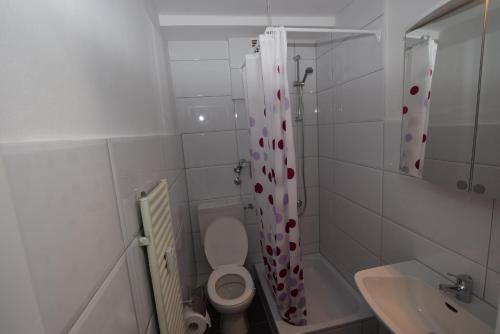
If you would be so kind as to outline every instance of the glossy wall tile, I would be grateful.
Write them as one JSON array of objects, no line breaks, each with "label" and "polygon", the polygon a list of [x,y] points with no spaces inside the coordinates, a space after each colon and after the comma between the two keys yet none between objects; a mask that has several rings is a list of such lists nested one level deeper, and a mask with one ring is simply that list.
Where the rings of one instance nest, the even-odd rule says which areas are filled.
[{"label": "glossy wall tile", "polygon": [[100,281],[104,279],[125,247],[122,237],[106,140],[15,144],[1,146],[20,228],[42,320],[47,331],[51,333],[59,333],[65,331],[92,296]]},{"label": "glossy wall tile", "polygon": [[126,262],[123,259],[118,262],[113,270],[97,292],[82,315],[68,333],[73,334],[115,333],[127,334],[136,334],[138,329],[134,311],[134,307],[129,287],[130,283],[129,281]]},{"label": "glossy wall tile", "polygon": [[[318,74],[317,79],[318,94],[319,182],[320,252],[353,284],[353,276],[357,270],[376,265],[416,259],[446,277],[446,272],[467,273],[473,276],[475,284],[474,293],[492,305],[497,305],[500,267],[497,257],[500,234],[497,203],[492,200],[447,191],[423,181],[399,174],[400,119],[393,111],[400,107],[386,105],[394,95],[386,90],[386,80],[395,80],[395,65],[384,60],[395,48],[387,48],[385,37],[380,44],[373,38],[358,38],[342,40],[339,35],[318,42],[316,49]],[[387,18],[383,1],[354,0],[340,12],[338,23],[344,27],[374,29],[393,29],[394,17]],[[445,152],[452,161],[466,152],[460,144],[455,150]],[[460,133],[460,128],[432,129],[438,136],[446,131]],[[436,160],[429,168],[446,168],[450,174],[451,168]],[[403,79],[398,77],[397,84],[391,81],[389,87],[399,86]],[[431,155],[442,148],[436,147],[429,151]],[[389,35],[395,38],[392,30]]]},{"label": "glossy wall tile", "polygon": [[[43,333],[83,333],[94,332],[96,326],[105,330],[127,333],[146,333],[154,308],[147,263],[143,247],[138,246],[136,238],[141,232],[137,201],[142,191],[150,191],[162,177],[168,179],[171,192],[171,210],[178,249],[182,254],[179,264],[184,295],[186,299],[196,275],[194,268],[186,182],[180,135],[163,135],[95,140],[2,144],[0,150],[4,175],[9,181],[9,188],[20,230],[31,282]],[[101,315],[117,316],[115,321],[110,322]],[[33,323],[26,322],[26,326],[37,326]],[[18,301],[25,303],[27,297]],[[124,319],[123,314],[131,314]]]},{"label": "glossy wall tile", "polygon": [[[177,94],[177,111],[183,143],[183,152],[186,163],[186,172],[189,195],[189,209],[195,250],[194,254],[198,275],[198,281],[202,282],[211,271],[199,241],[200,237],[197,215],[197,206],[201,203],[231,199],[240,201],[245,205],[253,202],[253,194],[248,162],[244,164],[240,178],[242,183],[238,186],[234,184],[235,174],[233,170],[240,159],[249,160],[249,148],[248,117],[245,106],[241,67],[245,56],[252,48],[252,38],[229,38],[228,41],[213,41],[210,46],[204,41],[175,42],[169,45],[171,57],[170,61],[173,68],[180,68],[177,73],[182,73],[181,87],[189,87],[190,92]],[[304,223],[307,245],[305,252],[313,252],[319,249],[318,167],[316,81],[314,75],[308,78],[305,97],[304,130],[305,153],[299,152],[298,156],[306,156],[306,166],[305,171],[307,192],[310,204],[304,219],[313,223]],[[289,41],[288,56],[291,65],[293,55],[300,54],[303,60],[301,64],[302,70],[310,66],[315,68],[315,46],[311,41]],[[261,261],[260,251],[256,239],[257,221],[253,213],[246,209],[244,221],[252,247],[247,259],[247,265],[251,266],[255,261]],[[217,56],[217,66],[230,68],[229,84],[230,92],[223,90],[213,90],[213,84],[220,84],[209,79],[212,69],[206,69],[212,66]],[[197,69],[196,75],[186,70],[186,63],[193,64]],[[295,78],[294,66],[289,68],[290,86]],[[211,91],[211,97],[186,97],[195,95],[205,95],[206,91]],[[296,109],[296,96],[292,94],[292,107]],[[294,130],[299,137],[298,126],[294,122]],[[228,49],[229,59],[225,57]],[[300,176],[304,172],[299,168]],[[291,87],[291,94],[296,91]]]}]

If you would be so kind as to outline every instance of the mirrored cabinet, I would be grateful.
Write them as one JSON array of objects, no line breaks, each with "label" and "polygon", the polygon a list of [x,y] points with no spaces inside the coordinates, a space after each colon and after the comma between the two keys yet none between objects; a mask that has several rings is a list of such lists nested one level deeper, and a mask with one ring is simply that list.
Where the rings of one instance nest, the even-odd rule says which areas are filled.
[{"label": "mirrored cabinet", "polygon": [[490,7],[487,13],[487,23],[485,35],[484,46],[478,103],[479,105],[476,124],[476,138],[474,144],[474,157],[471,174],[472,178],[471,183],[473,192],[486,195],[491,197],[500,198],[500,1],[496,1],[489,4]]},{"label": "mirrored cabinet", "polygon": [[449,2],[428,14],[407,31],[405,38],[405,69],[402,113],[403,123],[402,127],[400,171],[446,187],[491,198],[500,198],[500,1],[457,1]]}]

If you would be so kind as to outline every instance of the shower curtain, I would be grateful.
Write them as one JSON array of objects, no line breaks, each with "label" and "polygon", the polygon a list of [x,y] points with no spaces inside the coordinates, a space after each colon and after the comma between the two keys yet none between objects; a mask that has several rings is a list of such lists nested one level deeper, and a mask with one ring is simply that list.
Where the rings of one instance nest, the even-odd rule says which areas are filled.
[{"label": "shower curtain", "polygon": [[400,168],[401,172],[413,176],[422,177],[425,154],[431,95],[432,76],[434,71],[437,49],[437,42],[431,38],[419,42],[405,51],[405,83],[403,101],[402,145],[401,150]]},{"label": "shower curtain", "polygon": [[295,150],[293,137],[289,90],[286,67],[287,59],[287,44],[286,33],[283,28],[268,28],[264,35],[259,36],[260,54],[247,55],[244,71],[244,80],[246,104],[249,115],[252,176],[256,205],[256,213],[260,223],[260,241],[267,279],[272,290],[281,316],[284,320],[294,325],[305,325],[307,312],[304,288],[304,275],[301,261],[300,240],[297,206],[297,191]]}]

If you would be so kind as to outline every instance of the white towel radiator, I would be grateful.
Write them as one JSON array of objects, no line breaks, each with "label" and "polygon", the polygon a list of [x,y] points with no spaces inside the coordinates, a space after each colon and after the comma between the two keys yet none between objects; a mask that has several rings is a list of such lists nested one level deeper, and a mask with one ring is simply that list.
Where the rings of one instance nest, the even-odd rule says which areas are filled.
[{"label": "white towel radiator", "polygon": [[141,212],[144,229],[144,236],[139,239],[140,244],[147,247],[148,259],[155,299],[158,320],[161,334],[179,334],[186,333],[185,324],[183,318],[183,310],[180,281],[178,272],[172,221],[169,202],[168,186],[166,180],[161,180],[159,184],[147,195],[142,197],[140,201]]}]

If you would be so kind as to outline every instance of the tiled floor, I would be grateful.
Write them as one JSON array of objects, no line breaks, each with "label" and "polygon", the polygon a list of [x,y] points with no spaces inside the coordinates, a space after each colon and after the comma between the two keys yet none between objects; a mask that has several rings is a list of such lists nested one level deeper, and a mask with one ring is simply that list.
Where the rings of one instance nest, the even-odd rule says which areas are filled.
[{"label": "tiled floor", "polygon": [[[251,305],[247,311],[247,314],[250,326],[249,333],[247,334],[270,334],[272,333],[266,318],[264,309],[262,305],[258,294],[256,294],[254,299]],[[220,334],[220,315],[209,303],[208,309],[212,322],[212,327],[206,331],[206,334]],[[236,334],[241,334],[239,333],[233,333]]]}]

